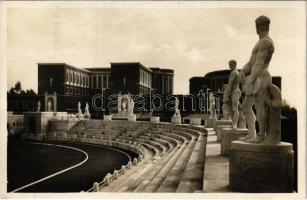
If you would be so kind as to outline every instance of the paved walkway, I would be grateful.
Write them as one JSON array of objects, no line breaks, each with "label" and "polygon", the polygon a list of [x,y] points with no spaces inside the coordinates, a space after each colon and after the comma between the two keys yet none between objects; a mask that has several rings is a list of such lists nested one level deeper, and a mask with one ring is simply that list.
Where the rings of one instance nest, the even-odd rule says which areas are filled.
[{"label": "paved walkway", "polygon": [[224,156],[221,156],[220,151],[220,143],[217,142],[217,136],[212,128],[210,130],[208,127],[207,149],[206,154],[204,182],[203,185],[203,191],[207,193],[215,193],[230,192],[228,187],[229,181],[229,158]]}]

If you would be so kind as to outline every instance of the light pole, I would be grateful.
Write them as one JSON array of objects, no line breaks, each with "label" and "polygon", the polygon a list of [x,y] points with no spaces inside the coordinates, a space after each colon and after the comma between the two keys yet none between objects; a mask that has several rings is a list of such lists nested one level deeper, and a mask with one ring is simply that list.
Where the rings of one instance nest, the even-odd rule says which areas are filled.
[{"label": "light pole", "polygon": [[209,94],[210,88],[205,89],[207,90],[207,114],[209,114]]},{"label": "light pole", "polygon": [[205,114],[205,94],[202,88],[200,91],[199,89],[199,95],[201,99],[200,103],[201,105],[200,104],[201,111],[200,109],[201,112],[199,113],[202,113],[202,108],[203,110],[203,114]]},{"label": "light pole", "polygon": [[154,88],[150,88],[150,102],[148,103],[150,103],[149,107],[150,105],[149,110],[150,108],[150,112],[152,115],[151,111],[152,113],[152,91],[156,90]]},{"label": "light pole", "polygon": [[220,106],[220,96],[218,94],[217,99],[217,106],[216,104],[217,109],[217,113],[219,116]]},{"label": "light pole", "polygon": [[102,102],[103,100],[102,104],[103,108],[102,106],[102,111],[105,111],[105,103],[104,90],[105,90],[107,89],[103,88],[101,90],[102,94],[101,92],[102,96]]}]

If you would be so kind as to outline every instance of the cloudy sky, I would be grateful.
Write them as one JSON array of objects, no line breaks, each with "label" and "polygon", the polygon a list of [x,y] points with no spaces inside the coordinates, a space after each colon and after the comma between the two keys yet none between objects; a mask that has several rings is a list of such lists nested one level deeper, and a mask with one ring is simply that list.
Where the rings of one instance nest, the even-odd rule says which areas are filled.
[{"label": "cloudy sky", "polygon": [[178,4],[174,3],[167,6],[146,5],[145,7],[128,5],[122,6],[113,3],[112,6],[93,6],[77,7],[70,5],[59,5],[17,7],[11,6],[7,11],[7,88],[12,87],[17,80],[21,81],[24,89],[37,89],[37,62],[64,62],[77,67],[109,67],[111,62],[140,62],[148,67],[171,68],[175,69],[174,88],[175,93],[188,93],[189,79],[194,76],[202,76],[210,71],[226,69],[228,60],[237,59],[239,69],[248,61],[252,49],[258,38],[255,29],[254,20],[260,15],[267,15],[271,20],[271,28],[270,35],[275,44],[275,51],[269,68],[271,75],[282,76],[282,93],[284,98],[290,101],[291,105],[297,105],[297,99],[302,97],[300,86],[305,84],[306,41],[305,2],[275,2],[274,4],[266,2],[259,2],[252,4],[238,2],[234,4],[217,2],[209,4]]}]

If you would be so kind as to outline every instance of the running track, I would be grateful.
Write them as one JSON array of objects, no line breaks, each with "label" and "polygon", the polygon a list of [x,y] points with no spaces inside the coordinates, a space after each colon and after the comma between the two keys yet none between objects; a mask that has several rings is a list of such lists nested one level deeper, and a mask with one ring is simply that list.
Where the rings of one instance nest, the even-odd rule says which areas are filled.
[{"label": "running track", "polygon": [[[8,186],[8,192],[13,191],[21,187],[50,175],[79,163],[81,163],[81,165],[57,175],[43,181],[20,190],[17,192],[76,192],[85,191],[91,187],[95,181],[100,182],[106,174],[113,171],[116,167],[120,168],[121,165],[126,164],[129,160],[129,158],[124,152],[130,155],[132,160],[136,156],[135,154],[124,150],[119,151],[102,146],[94,145],[59,142],[53,144],[61,145],[78,149],[79,151],[60,147],[50,146],[20,142],[22,145],[31,145],[32,148],[38,146],[48,148],[56,149],[57,154],[52,153],[53,157],[43,158],[44,162],[56,163],[56,171],[54,170],[48,172],[40,170],[40,164],[33,162],[24,162],[31,165],[29,166],[24,166],[25,170],[31,169],[30,174],[26,171],[19,171],[19,177],[14,176],[14,170],[12,166],[10,166],[10,159],[13,160],[13,158],[10,158],[8,164],[9,181]],[[69,150],[69,156],[65,161],[65,155]],[[20,176],[22,173],[24,177]],[[25,157],[20,159],[26,159]]]}]

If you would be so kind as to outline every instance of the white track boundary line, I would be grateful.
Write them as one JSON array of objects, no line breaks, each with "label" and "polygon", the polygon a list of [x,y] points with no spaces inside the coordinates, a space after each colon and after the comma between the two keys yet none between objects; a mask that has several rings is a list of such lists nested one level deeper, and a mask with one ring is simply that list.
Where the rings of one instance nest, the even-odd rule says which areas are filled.
[{"label": "white track boundary line", "polygon": [[82,145],[93,146],[102,148],[106,148],[117,151],[123,154],[128,157],[129,161],[131,161],[131,158],[129,154],[121,150],[116,148],[117,147],[112,147],[100,144],[90,143],[74,142],[69,141],[65,141],[66,143],[75,144],[80,144]]},{"label": "white track boundary line", "polygon": [[10,192],[16,192],[26,188],[34,185],[41,182],[51,178],[58,175],[75,168],[85,163],[88,159],[88,154],[84,151],[83,150],[72,147],[61,145],[46,143],[34,143],[34,142],[30,144],[35,144],[46,145],[55,146],[64,148],[71,149],[78,151],[84,154],[85,154],[86,158],[81,162],[77,164],[65,169],[55,173],[43,178],[26,185],[16,189]]}]

